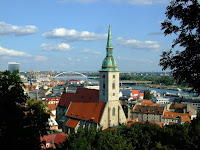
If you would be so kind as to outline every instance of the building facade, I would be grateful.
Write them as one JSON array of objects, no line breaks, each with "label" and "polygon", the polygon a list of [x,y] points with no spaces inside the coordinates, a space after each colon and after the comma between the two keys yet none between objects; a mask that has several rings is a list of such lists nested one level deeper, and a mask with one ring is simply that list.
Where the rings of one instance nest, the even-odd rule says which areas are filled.
[{"label": "building facade", "polygon": [[109,26],[107,45],[106,50],[106,56],[103,61],[102,66],[99,72],[100,78],[100,88],[99,90],[83,88],[78,88],[74,96],[71,101],[67,110],[66,111],[65,116],[61,117],[62,125],[61,125],[64,132],[68,133],[72,132],[76,132],[78,128],[82,128],[86,130],[92,126],[95,128],[103,127],[101,128],[104,129],[111,127],[114,127],[126,122],[126,118],[123,110],[120,103],[119,98],[119,70],[117,69],[117,65],[115,60],[113,56],[113,48],[112,44],[111,31]]},{"label": "building facade", "polygon": [[19,71],[19,67],[20,63],[14,62],[8,62],[8,71],[12,72],[11,73],[15,71]]}]

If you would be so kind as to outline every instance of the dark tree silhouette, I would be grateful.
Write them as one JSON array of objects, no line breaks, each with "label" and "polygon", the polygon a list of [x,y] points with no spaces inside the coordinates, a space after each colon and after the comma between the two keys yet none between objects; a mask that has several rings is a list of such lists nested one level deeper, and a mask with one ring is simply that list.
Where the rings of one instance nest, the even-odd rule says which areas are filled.
[{"label": "dark tree silhouette", "polygon": [[[192,87],[196,91],[200,94],[200,37],[200,5],[198,0],[173,0],[167,8],[166,15],[167,19],[162,23],[162,30],[164,30],[164,34],[167,35],[174,33],[177,37],[173,42],[172,49],[166,52],[162,53],[160,61],[160,65],[161,65],[163,70],[171,69],[174,77],[178,83],[183,83],[187,84]],[[180,51],[174,52],[175,46],[180,46]]]},{"label": "dark tree silhouette", "polygon": [[0,141],[2,149],[41,149],[40,144],[40,136],[47,134],[48,127],[47,123],[49,116],[45,111],[42,104],[37,102],[38,103],[26,103],[28,96],[24,94],[23,86],[21,82],[17,72],[11,73],[6,71],[4,72],[0,72],[0,129]]}]

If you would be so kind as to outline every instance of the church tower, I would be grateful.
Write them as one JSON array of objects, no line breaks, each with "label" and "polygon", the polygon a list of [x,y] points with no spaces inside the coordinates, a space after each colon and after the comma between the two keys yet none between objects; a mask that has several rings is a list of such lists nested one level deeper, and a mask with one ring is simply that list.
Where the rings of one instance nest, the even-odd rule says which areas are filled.
[{"label": "church tower", "polygon": [[123,110],[119,101],[119,71],[117,68],[117,64],[113,56],[113,47],[112,43],[111,30],[109,25],[108,37],[107,42],[106,52],[106,56],[103,61],[101,69],[99,71],[100,80],[99,85],[100,83],[99,96],[99,101],[102,102],[106,102],[106,105],[104,109],[103,114],[101,119],[100,124],[103,128],[104,129],[111,127],[115,127],[121,124],[126,122],[126,118]]},{"label": "church tower", "polygon": [[102,66],[102,67],[99,72],[100,78],[100,87],[99,100],[103,102],[114,101],[118,100],[119,102],[119,71],[117,68],[117,64],[113,56],[113,47],[112,43],[111,30],[109,25],[108,37],[107,42],[106,52],[106,56],[103,61]]}]

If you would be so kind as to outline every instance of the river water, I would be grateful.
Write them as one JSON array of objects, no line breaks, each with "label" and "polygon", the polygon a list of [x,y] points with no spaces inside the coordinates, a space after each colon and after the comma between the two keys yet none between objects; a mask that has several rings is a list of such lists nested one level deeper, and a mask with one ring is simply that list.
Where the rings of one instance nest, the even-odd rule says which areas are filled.
[{"label": "river water", "polygon": [[[164,89],[152,88],[145,86],[139,86],[131,84],[123,84],[123,87],[130,87],[134,90],[141,90],[141,92],[144,92],[144,90],[148,90],[148,88],[151,92],[153,90],[157,92],[157,93],[161,93],[162,94],[166,93],[166,91],[170,93],[177,93],[175,94],[180,93],[182,95],[186,95],[193,96],[193,93],[191,93],[184,91],[179,91]],[[61,80],[68,80],[72,79],[87,80],[89,82],[99,83],[98,82],[98,80],[88,79],[84,78],[86,77],[78,76],[62,76],[64,77],[59,77],[56,79]],[[128,90],[124,90],[122,91],[126,91]]]},{"label": "river water", "polygon": [[130,87],[134,90],[141,90],[142,93],[144,90],[148,90],[148,88],[151,92],[153,90],[157,92],[157,93],[161,93],[162,94],[166,93],[166,91],[170,93],[176,93],[174,94],[180,93],[182,95],[186,95],[193,96],[193,93],[191,93],[184,91],[178,91],[174,90],[164,89],[152,88],[145,86],[140,86],[127,84],[123,84],[123,87]]}]

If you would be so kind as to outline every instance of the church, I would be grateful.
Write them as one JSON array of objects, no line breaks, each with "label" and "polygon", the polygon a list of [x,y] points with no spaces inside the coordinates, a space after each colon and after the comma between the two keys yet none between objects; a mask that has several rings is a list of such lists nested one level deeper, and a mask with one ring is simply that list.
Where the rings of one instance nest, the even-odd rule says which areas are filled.
[{"label": "church", "polygon": [[[60,126],[65,133],[76,132],[78,128],[82,128],[86,130],[90,128],[92,124],[96,129],[101,127],[104,129],[111,127],[115,127],[121,124],[126,122],[126,118],[123,110],[119,101],[119,71],[117,67],[117,64],[113,56],[113,47],[112,43],[111,30],[109,25],[107,42],[106,51],[106,56],[103,61],[101,69],[99,71],[99,78],[100,76],[99,85],[100,86],[99,90],[83,88],[78,88],[75,94],[71,97],[66,100],[69,104],[65,111],[64,110],[64,115],[59,121]],[[63,94],[68,94],[67,92]]]}]

